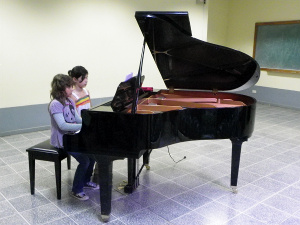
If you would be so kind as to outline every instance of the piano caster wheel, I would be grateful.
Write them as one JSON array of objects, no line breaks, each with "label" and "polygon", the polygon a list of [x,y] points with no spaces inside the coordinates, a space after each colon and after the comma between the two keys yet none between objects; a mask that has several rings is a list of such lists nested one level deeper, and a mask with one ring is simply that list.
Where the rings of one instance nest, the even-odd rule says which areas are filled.
[{"label": "piano caster wheel", "polygon": [[147,168],[145,169],[150,170],[150,166],[148,164],[144,166]]},{"label": "piano caster wheel", "polygon": [[109,215],[101,215],[101,218],[103,222],[108,222],[110,217]]},{"label": "piano caster wheel", "polygon": [[235,194],[239,193],[238,192],[237,186],[231,186],[232,190],[233,193]]}]

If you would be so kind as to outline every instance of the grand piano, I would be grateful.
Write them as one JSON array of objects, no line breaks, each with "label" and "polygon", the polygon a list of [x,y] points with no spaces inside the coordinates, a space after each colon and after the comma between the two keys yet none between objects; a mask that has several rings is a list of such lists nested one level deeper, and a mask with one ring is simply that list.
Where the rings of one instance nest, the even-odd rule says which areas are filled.
[{"label": "grand piano", "polygon": [[[149,158],[151,150],[184,141],[197,140],[230,139],[232,143],[231,176],[230,184],[234,192],[236,191],[242,143],[250,138],[254,128],[256,100],[248,96],[228,92],[241,90],[251,87],[258,81],[260,72],[259,66],[255,60],[242,52],[196,39],[192,35],[189,19],[188,12],[151,12],[139,11],[134,14],[138,24],[144,37],[140,65],[137,76],[120,83],[113,100],[87,110],[82,111],[83,122],[81,131],[77,134],[64,136],[64,146],[67,151],[79,152],[93,156],[98,163],[99,172],[101,217],[103,221],[108,221],[111,210],[112,172],[114,160],[128,158],[128,182],[124,192],[131,193],[139,184],[139,173],[143,167],[149,163]],[[143,81],[142,70],[145,47],[147,44],[167,89],[154,91],[141,88]],[[138,169],[137,160],[143,156],[143,165]]]}]

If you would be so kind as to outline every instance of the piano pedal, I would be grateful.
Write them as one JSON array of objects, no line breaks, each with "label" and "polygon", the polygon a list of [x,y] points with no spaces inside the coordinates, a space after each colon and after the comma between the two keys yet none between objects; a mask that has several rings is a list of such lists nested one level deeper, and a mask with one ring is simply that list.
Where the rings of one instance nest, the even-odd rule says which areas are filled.
[{"label": "piano pedal", "polygon": [[237,186],[231,186],[232,190],[233,193],[235,194],[239,193],[238,192]]},{"label": "piano pedal", "polygon": [[127,181],[123,180],[123,182],[119,184],[118,189],[119,190],[125,189],[123,188],[129,183]]},{"label": "piano pedal", "polygon": [[149,170],[150,170],[151,166],[150,168],[149,164],[145,164],[146,169]]}]

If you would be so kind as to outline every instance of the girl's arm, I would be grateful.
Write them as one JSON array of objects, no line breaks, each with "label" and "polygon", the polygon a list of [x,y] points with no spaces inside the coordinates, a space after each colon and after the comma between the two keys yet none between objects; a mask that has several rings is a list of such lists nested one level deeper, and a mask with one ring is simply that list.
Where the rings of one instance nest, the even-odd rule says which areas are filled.
[{"label": "girl's arm", "polygon": [[[57,113],[53,114],[53,117],[59,128],[63,131],[68,131],[75,132],[81,129],[82,124],[80,122],[79,124],[67,123],[64,118],[63,113]],[[78,115],[77,115],[78,117],[80,116]]]},{"label": "girl's arm", "polygon": [[82,119],[79,115],[77,109],[75,111],[75,119],[76,123],[80,123],[81,124],[82,123]]}]

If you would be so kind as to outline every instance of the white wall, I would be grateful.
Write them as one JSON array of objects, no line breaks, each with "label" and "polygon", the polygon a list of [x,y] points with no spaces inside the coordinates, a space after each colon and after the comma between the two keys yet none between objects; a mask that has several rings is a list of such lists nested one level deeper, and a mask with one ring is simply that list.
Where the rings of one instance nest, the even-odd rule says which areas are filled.
[{"label": "white wall", "polygon": [[[203,4],[198,3],[194,0],[71,0],[0,0],[0,31],[1,35],[0,48],[0,80],[1,84],[0,93],[0,108],[39,104],[49,102],[50,83],[54,75],[58,73],[65,73],[73,67],[79,65],[86,67],[89,72],[89,82],[88,87],[93,98],[112,96],[120,82],[124,80],[126,74],[132,72],[136,74],[138,70],[143,38],[138,26],[134,17],[135,11],[148,11],[152,10],[161,11],[189,11],[193,35],[199,39],[206,40],[206,24]],[[147,48],[144,61],[143,74],[147,76],[143,86],[153,86],[157,88],[165,88],[164,84]]]},{"label": "white wall", "polygon": [[224,46],[228,45],[227,44],[227,37],[228,21],[229,1],[227,0],[208,0],[206,5],[208,14],[207,19],[208,17],[207,26],[207,41],[216,44]]},{"label": "white wall", "polygon": [[[228,0],[229,2],[227,37],[227,46],[233,48],[237,49],[246,53],[249,55],[253,56],[253,50],[255,26],[256,22],[284,21],[293,20],[300,20],[300,0]],[[257,84],[259,86],[289,90],[294,91],[300,91],[300,74],[294,74],[262,71],[260,79]],[[212,2],[216,0],[208,0]]]}]

